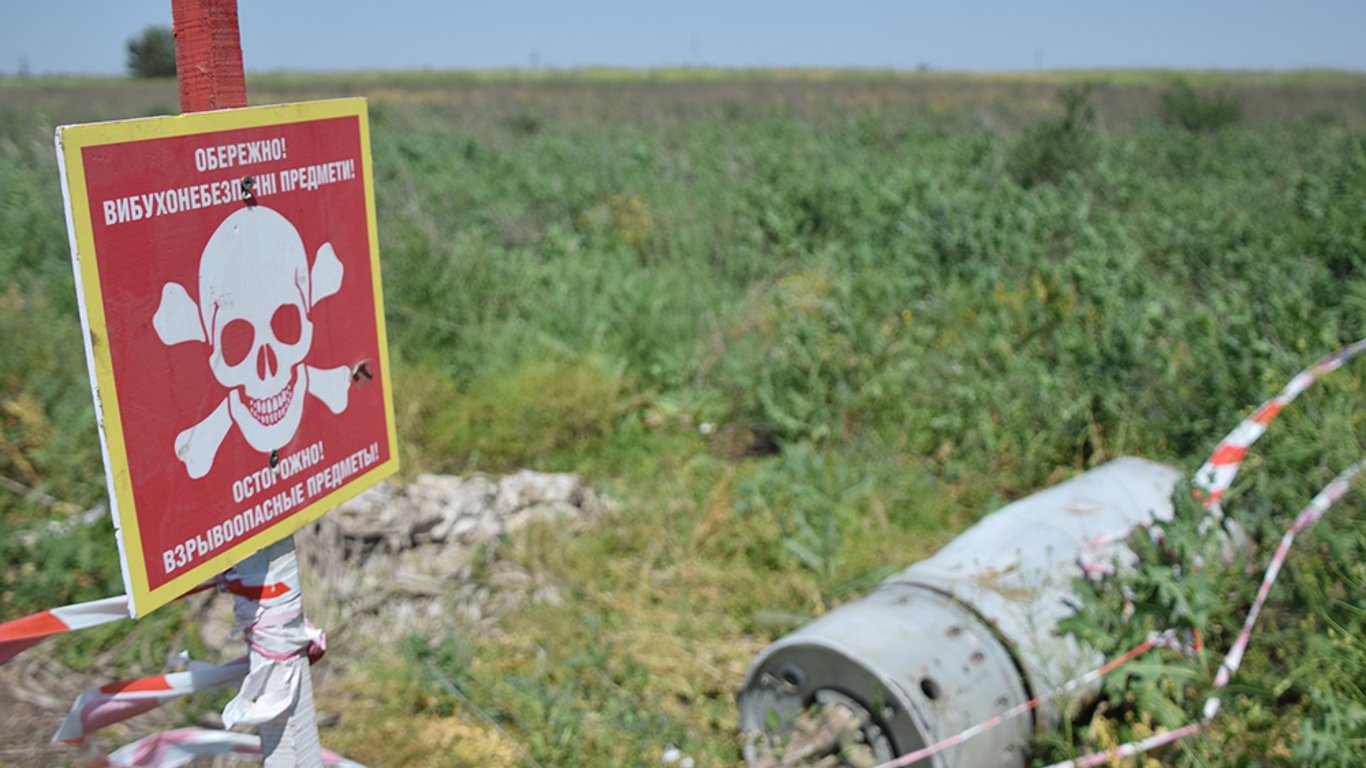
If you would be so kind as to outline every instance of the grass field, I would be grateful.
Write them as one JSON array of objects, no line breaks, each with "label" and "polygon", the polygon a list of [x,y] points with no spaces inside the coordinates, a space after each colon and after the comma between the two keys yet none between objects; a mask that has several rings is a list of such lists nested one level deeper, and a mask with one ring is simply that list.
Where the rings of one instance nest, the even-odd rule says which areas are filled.
[{"label": "grass field", "polygon": [[[733,695],[751,656],[766,643],[933,551],[985,511],[1119,455],[1139,455],[1193,470],[1228,428],[1305,364],[1366,331],[1366,78],[1338,73],[1051,73],[1024,75],[684,71],[255,76],[247,83],[254,103],[357,94],[370,96],[384,286],[405,472],[503,472],[520,467],[581,472],[619,502],[610,519],[573,536],[536,528],[501,550],[565,600],[508,609],[494,635],[415,638],[393,657],[336,650],[350,670],[331,695],[341,716],[324,741],[368,765],[655,765],[670,742],[709,766],[739,763]],[[98,80],[0,80],[0,418],[0,618],[122,591],[109,523],[28,546],[12,535],[98,503],[104,490],[51,140],[55,124],[174,112],[174,83]],[[1214,731],[1159,758],[1180,766],[1366,764],[1366,519],[1352,496],[1295,553]],[[1363,454],[1362,375],[1349,368],[1303,398],[1256,452],[1227,506],[1262,544],[1248,567],[1258,571],[1289,517],[1329,478]],[[1218,657],[1147,664],[1107,685],[1107,703],[1035,746],[1038,764],[1194,718]],[[1228,646],[1256,584],[1241,566],[1167,583],[1145,570],[1135,625],[1117,625],[1113,592],[1099,595],[1075,631],[1110,651],[1146,622],[1198,627],[1213,650]],[[168,648],[183,633],[174,607],[136,625],[40,647],[81,669],[102,643]],[[1194,557],[1199,547],[1177,540],[1167,557]]]}]

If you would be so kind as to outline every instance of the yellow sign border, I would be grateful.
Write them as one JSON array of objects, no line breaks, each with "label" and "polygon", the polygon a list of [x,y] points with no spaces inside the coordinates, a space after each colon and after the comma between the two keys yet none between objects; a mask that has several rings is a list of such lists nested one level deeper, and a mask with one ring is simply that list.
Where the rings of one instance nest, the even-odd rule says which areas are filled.
[{"label": "yellow sign border", "polygon": [[[367,104],[363,97],[226,110],[58,127],[55,138],[87,360],[125,586],[130,597],[130,615],[136,618],[172,601],[246,557],[321,517],[325,512],[398,471],[398,453],[383,304]],[[383,391],[389,458],[356,477],[342,487],[244,541],[196,565],[157,588],[151,589],[139,531],[108,337],[82,150],[88,147],[320,120],[341,117],[358,117],[374,302],[379,348],[379,377]]]}]

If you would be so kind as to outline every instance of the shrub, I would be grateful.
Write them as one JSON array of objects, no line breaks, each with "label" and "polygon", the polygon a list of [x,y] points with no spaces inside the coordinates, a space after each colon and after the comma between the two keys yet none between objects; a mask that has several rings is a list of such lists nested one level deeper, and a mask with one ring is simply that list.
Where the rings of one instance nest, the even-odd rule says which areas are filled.
[{"label": "shrub", "polygon": [[[1111,658],[1137,644],[1147,632],[1172,627],[1201,639],[1207,648],[1187,658],[1158,655],[1115,672],[1104,681],[1104,695],[1113,723],[1142,714],[1156,726],[1174,728],[1197,720],[1222,656],[1237,636],[1267,561],[1300,508],[1331,475],[1331,469],[1345,467],[1361,456],[1353,422],[1362,382],[1346,369],[1288,409],[1250,456],[1246,468],[1226,499],[1225,513],[1236,519],[1253,547],[1231,558],[1223,537],[1204,533],[1206,515],[1185,483],[1174,493],[1175,518],[1161,526],[1161,538],[1137,531],[1128,542],[1138,556],[1135,565],[1103,583],[1077,582],[1083,606],[1062,628]],[[1188,740],[1168,765],[1216,765],[1229,741],[1242,758],[1227,765],[1286,764],[1292,753],[1298,764],[1355,766],[1366,760],[1366,709],[1359,700],[1366,648],[1360,641],[1366,622],[1359,597],[1366,575],[1361,559],[1366,543],[1360,524],[1360,496],[1357,488],[1297,540],[1259,618],[1241,668],[1221,695],[1224,713],[1211,730],[1217,737]],[[1136,722],[1119,727],[1118,741],[1146,736]]]},{"label": "shrub", "polygon": [[127,65],[131,75],[138,78],[155,78],[174,77],[176,73],[176,59],[174,35],[170,28],[162,26],[152,26],[146,28],[137,36],[127,41]]},{"label": "shrub", "polygon": [[1241,99],[1221,91],[1205,95],[1198,92],[1185,80],[1178,80],[1160,96],[1159,114],[1164,122],[1193,133],[1211,133],[1238,123],[1243,115]]},{"label": "shrub", "polygon": [[1047,183],[1056,183],[1070,173],[1080,171],[1089,165],[1095,154],[1095,143],[1092,132],[1095,111],[1090,102],[1091,85],[1063,87],[1057,95],[1064,110],[1062,115],[1031,127],[1012,145],[1008,165],[1009,174],[1022,186],[1028,188]]}]

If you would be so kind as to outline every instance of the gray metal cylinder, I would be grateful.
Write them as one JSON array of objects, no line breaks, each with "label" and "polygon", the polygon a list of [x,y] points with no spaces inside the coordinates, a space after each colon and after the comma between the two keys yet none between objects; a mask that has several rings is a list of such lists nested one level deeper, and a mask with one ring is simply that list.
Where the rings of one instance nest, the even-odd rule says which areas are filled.
[{"label": "gray metal cylinder", "polygon": [[[1122,458],[1004,507],[979,521],[932,557],[908,567],[863,598],[843,606],[771,644],[754,660],[739,693],[740,727],[747,735],[746,758],[755,763],[762,745],[791,732],[805,711],[834,706],[852,713],[861,730],[862,749],[881,762],[952,736],[1040,693],[1047,692],[1101,663],[1096,653],[1056,634],[1055,625],[1078,605],[1072,587],[1082,557],[1128,564],[1133,558],[1120,539],[1136,525],[1171,519],[1171,494],[1181,473],[1172,467],[1136,458]],[[1031,718],[1020,717],[930,758],[926,765],[941,768],[956,766],[1023,766]],[[1057,702],[1047,702],[1035,710],[1034,725],[1048,728],[1062,717]]]}]

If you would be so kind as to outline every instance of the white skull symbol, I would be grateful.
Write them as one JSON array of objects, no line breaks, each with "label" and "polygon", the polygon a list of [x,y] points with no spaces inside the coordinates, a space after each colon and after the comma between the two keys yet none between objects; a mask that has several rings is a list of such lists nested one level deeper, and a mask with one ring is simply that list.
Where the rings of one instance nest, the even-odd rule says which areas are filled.
[{"label": "white skull symbol", "polygon": [[265,453],[280,449],[292,440],[300,425],[306,393],[318,398],[334,415],[346,410],[351,379],[347,365],[322,370],[304,363],[312,348],[315,327],[311,312],[318,302],[340,290],[344,269],[329,243],[320,247],[310,269],[301,237],[284,215],[258,204],[234,211],[217,227],[205,247],[199,263],[199,301],[194,302],[180,283],[166,282],[152,325],[164,344],[173,345],[191,341],[209,344],[209,366],[216,380],[228,389],[228,396],[203,420],[177,434],[174,449],[192,479],[207,475],[222,442],[234,423],[252,449]]},{"label": "white skull symbol", "polygon": [[220,225],[205,247],[200,265],[199,290],[201,320],[213,347],[208,363],[219,382],[229,389],[229,407],[233,419],[252,448],[268,453],[291,440],[301,419],[308,374],[302,364],[312,345],[313,325],[309,318],[310,275],[302,239],[289,221],[275,211],[257,206],[237,210]]}]

